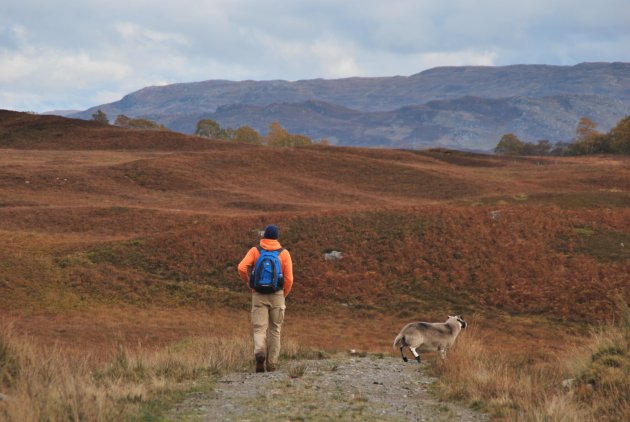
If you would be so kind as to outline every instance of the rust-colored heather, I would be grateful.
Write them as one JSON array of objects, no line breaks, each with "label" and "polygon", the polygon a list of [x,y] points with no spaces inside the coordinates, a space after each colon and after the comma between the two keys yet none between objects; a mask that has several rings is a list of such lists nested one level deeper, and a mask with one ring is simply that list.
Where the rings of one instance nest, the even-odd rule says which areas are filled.
[{"label": "rust-colored heather", "polygon": [[[428,206],[419,208],[354,212],[338,212],[321,215],[284,216],[282,243],[290,249],[295,261],[296,288],[290,299],[304,305],[350,303],[385,311],[404,301],[430,307],[431,312],[447,302],[469,310],[495,308],[511,312],[534,313],[577,321],[608,318],[613,307],[611,298],[618,295],[630,298],[627,275],[630,271],[630,254],[620,245],[629,233],[630,210],[617,209],[598,214],[591,211],[570,211],[552,207],[512,206],[499,207],[499,219],[492,219],[493,208],[486,207],[452,208],[445,206]],[[236,274],[236,266],[243,253],[257,241],[256,229],[264,225],[265,217],[241,217],[222,221],[197,219],[191,226],[176,226],[170,231],[130,240],[103,242],[59,252],[56,257],[45,257],[42,269],[49,268],[63,286],[72,280],[71,291],[83,295],[114,298],[122,302],[165,304],[170,300],[189,305],[234,306],[246,290]],[[344,258],[338,261],[325,261],[324,254],[332,250],[342,251]],[[34,264],[18,259],[14,266]]]}]

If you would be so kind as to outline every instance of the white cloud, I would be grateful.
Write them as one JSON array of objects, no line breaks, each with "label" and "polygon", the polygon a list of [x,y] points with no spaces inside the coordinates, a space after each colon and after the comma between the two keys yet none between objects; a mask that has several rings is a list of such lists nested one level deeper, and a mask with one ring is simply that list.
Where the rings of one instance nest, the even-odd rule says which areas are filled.
[{"label": "white cloud", "polygon": [[27,28],[25,26],[21,25],[13,25],[9,28],[9,32],[12,38],[19,43],[23,43],[27,40],[28,32]]},{"label": "white cloud", "polygon": [[127,43],[131,43],[138,47],[149,48],[159,48],[163,46],[170,48],[189,44],[187,38],[181,34],[157,31],[146,28],[131,22],[118,22],[113,25],[114,29],[123,39]]},{"label": "white cloud", "polygon": [[309,46],[308,51],[309,57],[322,68],[322,77],[334,78],[354,76],[361,72],[356,62],[352,48],[344,48],[337,41],[321,41],[316,41],[316,42]]},{"label": "white cloud", "polygon": [[24,55],[18,54],[14,54],[9,51],[0,51],[0,68],[2,68],[2,72],[0,74],[0,84],[14,84],[26,75],[27,76],[32,70],[32,64]]},{"label": "white cloud", "polygon": [[105,80],[124,80],[129,74],[129,68],[124,64],[102,58],[96,58],[91,56],[86,52],[49,51],[39,47],[30,47],[18,51],[0,50],[0,68],[4,69],[0,77],[0,83],[9,83],[16,87],[31,87],[35,89],[51,88],[58,91],[87,86]]},{"label": "white cloud", "polygon": [[[354,76],[360,73],[355,57],[357,53],[353,44],[331,38],[324,38],[308,41],[276,38],[264,33],[256,33],[251,35],[257,39],[264,52],[262,58],[267,64],[276,63],[278,69],[283,69],[286,75],[305,75],[305,77],[316,77],[333,78]],[[284,79],[300,79],[300,77],[285,76]]]},{"label": "white cloud", "polygon": [[486,66],[490,66],[494,65],[497,57],[496,51],[485,51],[477,52],[469,50],[463,50],[465,51],[447,52],[437,52],[421,54],[419,58],[420,67],[425,68],[423,69],[441,66],[461,66],[465,65]]}]

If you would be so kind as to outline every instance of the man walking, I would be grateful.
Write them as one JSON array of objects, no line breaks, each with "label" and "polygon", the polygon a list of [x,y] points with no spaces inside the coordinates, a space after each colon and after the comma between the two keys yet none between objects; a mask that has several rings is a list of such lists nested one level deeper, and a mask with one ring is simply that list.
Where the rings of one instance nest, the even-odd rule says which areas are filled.
[{"label": "man walking", "polygon": [[253,329],[254,350],[256,365],[256,372],[272,371],[276,369],[280,352],[280,336],[285,310],[285,299],[292,289],[293,277],[292,260],[288,250],[282,248],[279,242],[279,228],[274,225],[267,225],[259,245],[250,249],[238,266],[238,271],[242,280],[252,288],[252,305],[251,318]]}]

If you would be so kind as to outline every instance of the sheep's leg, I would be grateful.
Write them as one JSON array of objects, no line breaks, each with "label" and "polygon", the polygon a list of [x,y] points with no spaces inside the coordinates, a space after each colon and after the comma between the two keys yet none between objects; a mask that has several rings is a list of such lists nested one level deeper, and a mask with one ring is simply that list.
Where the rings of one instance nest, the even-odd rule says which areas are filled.
[{"label": "sheep's leg", "polygon": [[401,355],[404,362],[408,362],[408,358],[404,355],[403,348],[401,345],[400,349]]},{"label": "sheep's leg", "polygon": [[440,349],[441,357],[444,361],[446,357],[446,348],[442,348]]},{"label": "sheep's leg", "polygon": [[415,348],[409,347],[414,356],[418,363],[422,362],[420,356],[418,352],[416,352]]}]

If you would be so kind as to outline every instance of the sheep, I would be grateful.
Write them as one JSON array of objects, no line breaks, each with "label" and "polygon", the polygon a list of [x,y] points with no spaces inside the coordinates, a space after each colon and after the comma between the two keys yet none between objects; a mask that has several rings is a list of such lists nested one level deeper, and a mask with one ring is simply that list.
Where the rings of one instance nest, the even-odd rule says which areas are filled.
[{"label": "sheep", "polygon": [[449,316],[446,322],[442,323],[438,323],[416,322],[407,324],[400,332],[396,338],[393,345],[394,348],[399,348],[404,362],[408,361],[403,351],[403,347],[409,347],[418,363],[422,362],[418,351],[425,352],[440,351],[443,359],[445,358],[447,348],[451,346],[454,342],[461,330],[467,326],[461,314],[456,316]]}]

